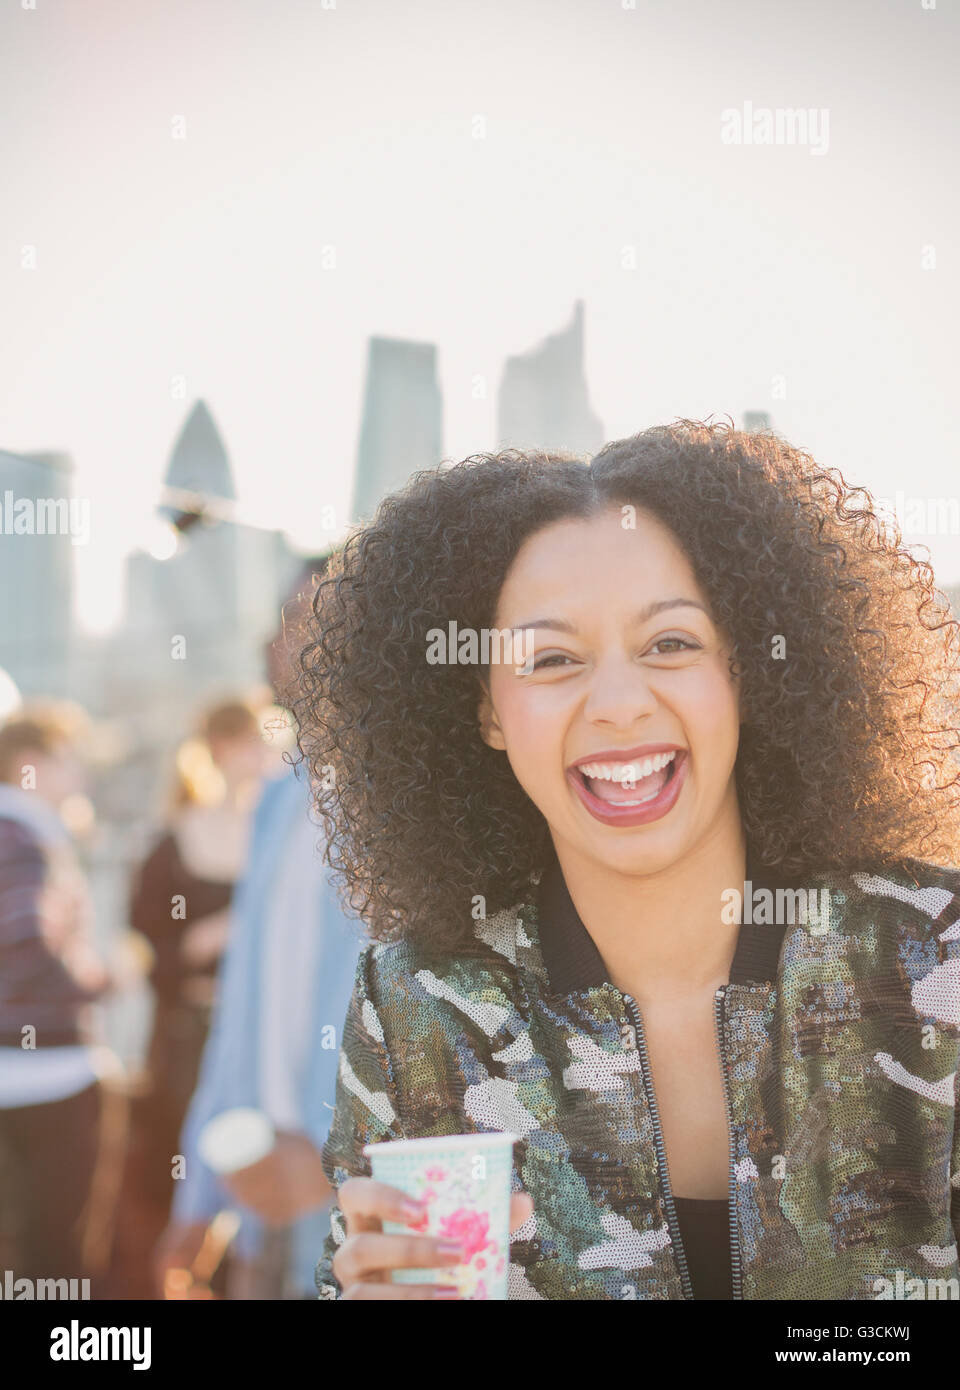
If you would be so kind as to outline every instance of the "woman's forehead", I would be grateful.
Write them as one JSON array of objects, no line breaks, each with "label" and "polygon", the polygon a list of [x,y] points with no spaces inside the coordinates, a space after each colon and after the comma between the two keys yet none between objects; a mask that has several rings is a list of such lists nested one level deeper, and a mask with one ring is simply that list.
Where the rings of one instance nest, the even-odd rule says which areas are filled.
[{"label": "woman's forehead", "polygon": [[[681,596],[707,604],[699,589],[689,559],[669,529],[647,513],[638,513],[625,525],[618,508],[587,518],[564,519],[546,526],[528,538],[515,556],[500,592],[498,610],[536,607],[552,600],[575,608],[597,602],[609,603],[614,594],[639,606]],[[522,614],[511,612],[511,621],[535,621],[533,609]]]}]

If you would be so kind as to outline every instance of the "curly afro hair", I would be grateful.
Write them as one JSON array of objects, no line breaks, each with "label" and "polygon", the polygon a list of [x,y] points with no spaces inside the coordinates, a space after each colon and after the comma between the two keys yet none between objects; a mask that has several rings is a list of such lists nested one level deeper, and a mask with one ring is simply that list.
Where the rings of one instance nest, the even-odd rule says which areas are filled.
[{"label": "curly afro hair", "polygon": [[[519,548],[532,533],[553,522],[630,504],[649,511],[674,532],[712,605],[714,621],[732,638],[743,720],[735,773],[744,831],[760,862],[792,875],[925,860],[954,865],[960,838],[960,764],[957,760],[958,627],[927,563],[912,557],[892,523],[877,516],[872,496],[771,433],[742,433],[729,424],[681,420],[607,445],[589,463],[570,454],[508,450],[423,472],[382,502],[372,523],[352,533],[316,590],[295,700],[301,756],[309,765],[327,841],[326,854],[349,912],[363,917],[376,940],[411,938],[440,951],[468,950],[472,939],[471,900],[482,894],[489,914],[523,899],[544,865],[550,842],[545,819],[517,782],[506,758],[483,743],[477,723],[478,669],[468,665],[432,665],[424,658],[430,628],[493,628],[500,588]],[[786,659],[771,659],[776,636],[784,637]]]}]

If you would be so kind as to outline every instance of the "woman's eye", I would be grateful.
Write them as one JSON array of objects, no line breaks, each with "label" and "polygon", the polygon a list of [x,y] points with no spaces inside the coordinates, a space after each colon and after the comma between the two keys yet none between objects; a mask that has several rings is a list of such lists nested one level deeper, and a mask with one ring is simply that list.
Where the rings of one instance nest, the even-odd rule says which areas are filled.
[{"label": "woman's eye", "polygon": [[572,658],[560,653],[553,653],[542,657],[535,659],[533,666],[534,670],[546,669],[559,663],[570,662]]},{"label": "woman's eye", "polygon": [[[674,637],[665,638],[659,639],[650,650],[655,652],[658,647],[668,646],[673,643],[674,650],[686,649],[691,650],[701,650],[699,644],[693,643],[686,640]],[[668,651],[661,654],[674,654]]]}]

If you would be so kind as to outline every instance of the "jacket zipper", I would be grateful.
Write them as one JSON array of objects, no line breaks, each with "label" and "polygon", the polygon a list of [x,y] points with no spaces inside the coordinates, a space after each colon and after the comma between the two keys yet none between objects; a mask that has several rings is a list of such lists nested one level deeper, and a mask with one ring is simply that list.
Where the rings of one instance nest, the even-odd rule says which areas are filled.
[{"label": "jacket zipper", "polygon": [[664,1144],[660,1124],[642,1021],[638,1006],[631,995],[623,995],[636,1032],[641,1067],[641,1075],[653,1123],[656,1155],[665,1202],[668,1226],[680,1274],[684,1298],[693,1300],[694,1295],[681,1240],[678,1221],[670,1184]]},{"label": "jacket zipper", "polygon": [[719,987],[715,994],[715,1020],[718,1051],[723,1081],[724,1099],[728,1126],[729,1162],[729,1179],[728,1200],[732,1285],[732,1299],[742,1300],[741,1257],[737,1216],[735,1158],[732,1116],[727,1069],[723,1048],[723,1009],[726,987]]}]

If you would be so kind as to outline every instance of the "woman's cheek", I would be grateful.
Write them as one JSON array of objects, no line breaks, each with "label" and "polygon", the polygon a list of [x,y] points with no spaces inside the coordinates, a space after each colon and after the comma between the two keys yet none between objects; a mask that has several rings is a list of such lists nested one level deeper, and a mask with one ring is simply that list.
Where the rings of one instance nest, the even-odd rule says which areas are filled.
[{"label": "woman's cheek", "polygon": [[736,692],[724,675],[717,673],[697,692],[696,697],[686,708],[685,723],[691,734],[691,742],[699,744],[710,753],[711,759],[730,761],[735,759],[739,738],[739,706]]},{"label": "woman's cheek", "polygon": [[515,775],[523,788],[539,806],[548,795],[551,781],[564,774],[564,736],[566,725],[558,702],[545,687],[538,690],[508,690],[498,706],[508,758]]}]

